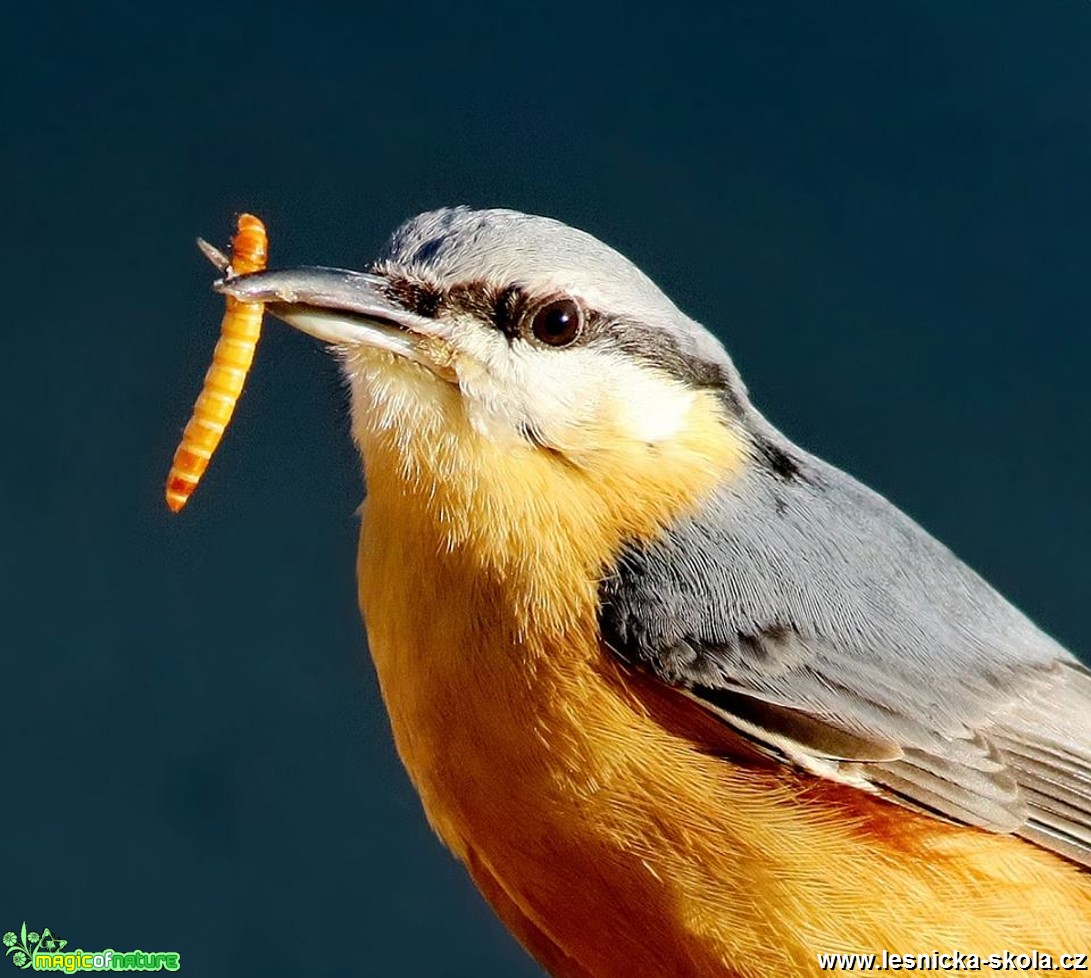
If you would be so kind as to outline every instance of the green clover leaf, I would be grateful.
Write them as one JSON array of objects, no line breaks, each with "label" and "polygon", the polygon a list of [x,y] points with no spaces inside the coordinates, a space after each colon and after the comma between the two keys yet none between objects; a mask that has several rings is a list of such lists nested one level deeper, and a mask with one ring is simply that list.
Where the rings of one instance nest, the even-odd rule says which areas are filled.
[{"label": "green clover leaf", "polygon": [[17,941],[17,935],[12,931],[3,933],[2,942],[5,947],[13,947]]}]

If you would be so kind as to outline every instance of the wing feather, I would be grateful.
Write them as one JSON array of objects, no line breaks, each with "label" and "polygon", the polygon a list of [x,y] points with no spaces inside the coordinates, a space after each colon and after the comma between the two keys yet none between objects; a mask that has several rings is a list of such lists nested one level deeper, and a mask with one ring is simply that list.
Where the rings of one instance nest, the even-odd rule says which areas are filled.
[{"label": "wing feather", "polygon": [[1021,837],[1091,867],[1091,673],[895,506],[834,468],[782,441],[793,462],[790,476],[773,473],[755,461],[743,476],[723,485],[696,516],[680,522],[656,540],[630,543],[602,585],[600,624],[605,644],[613,653],[684,693],[773,756],[824,777],[839,779],[939,817]]}]

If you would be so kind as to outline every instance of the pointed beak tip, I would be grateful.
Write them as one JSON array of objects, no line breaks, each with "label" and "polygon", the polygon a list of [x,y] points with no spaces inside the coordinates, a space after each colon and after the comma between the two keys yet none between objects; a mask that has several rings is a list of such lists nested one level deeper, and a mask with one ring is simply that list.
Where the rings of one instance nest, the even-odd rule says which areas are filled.
[{"label": "pointed beak tip", "polygon": [[253,302],[262,301],[269,301],[282,298],[278,293],[265,287],[258,274],[254,275],[255,281],[247,281],[251,276],[241,276],[225,277],[215,280],[211,287],[214,292],[240,300]]}]

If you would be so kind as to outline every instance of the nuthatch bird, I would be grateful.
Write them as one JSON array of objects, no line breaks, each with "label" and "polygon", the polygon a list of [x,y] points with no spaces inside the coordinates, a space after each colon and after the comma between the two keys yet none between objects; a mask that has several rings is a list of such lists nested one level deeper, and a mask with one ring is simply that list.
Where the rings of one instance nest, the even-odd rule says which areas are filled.
[{"label": "nuthatch bird", "polygon": [[231,278],[217,286],[335,347],[351,390],[352,426],[368,484],[358,556],[360,605],[396,744],[430,821],[506,924],[546,969],[559,978],[690,978],[817,974],[821,952],[1075,954],[1091,947],[1091,673],[889,501],[789,441],[757,411],[722,344],[677,308],[635,265],[591,236],[549,219],[503,210],[455,208],[423,214],[402,226],[367,273],[316,267]]}]

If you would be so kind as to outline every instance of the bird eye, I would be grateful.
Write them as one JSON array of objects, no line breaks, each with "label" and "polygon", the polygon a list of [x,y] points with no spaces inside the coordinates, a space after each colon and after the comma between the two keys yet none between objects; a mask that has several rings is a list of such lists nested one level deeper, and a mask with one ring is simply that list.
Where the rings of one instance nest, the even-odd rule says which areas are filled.
[{"label": "bird eye", "polygon": [[580,306],[572,299],[567,297],[554,300],[541,307],[534,315],[531,326],[534,337],[541,342],[554,347],[560,347],[568,345],[575,341],[582,331],[583,319]]}]

